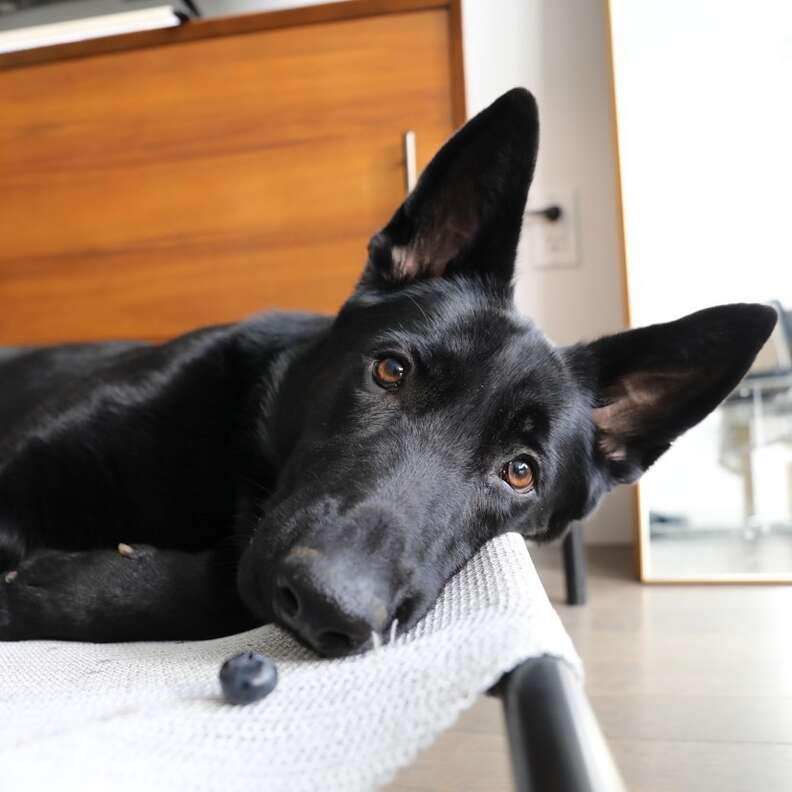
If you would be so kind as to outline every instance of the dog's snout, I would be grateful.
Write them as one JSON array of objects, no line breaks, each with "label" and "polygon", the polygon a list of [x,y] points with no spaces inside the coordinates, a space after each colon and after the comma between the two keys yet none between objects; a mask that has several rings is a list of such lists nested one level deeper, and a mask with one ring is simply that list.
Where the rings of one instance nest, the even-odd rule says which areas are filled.
[{"label": "dog's snout", "polygon": [[327,558],[318,554],[312,557],[292,552],[280,564],[276,575],[273,596],[274,610],[280,620],[320,653],[334,657],[350,654],[367,648],[375,634],[382,635],[390,626],[392,610],[388,582],[367,571],[366,567],[356,563],[348,556],[340,558]]}]

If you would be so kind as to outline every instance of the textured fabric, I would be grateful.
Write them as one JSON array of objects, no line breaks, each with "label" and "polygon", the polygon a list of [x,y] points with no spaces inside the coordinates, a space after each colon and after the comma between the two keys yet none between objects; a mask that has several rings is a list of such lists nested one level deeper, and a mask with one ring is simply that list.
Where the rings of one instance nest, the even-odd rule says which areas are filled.
[{"label": "textured fabric", "polygon": [[[579,672],[579,660],[543,589],[521,538],[511,533],[490,543],[447,585],[434,608],[411,632],[370,653],[340,660],[321,660],[276,626],[268,626],[228,638],[199,642],[100,645],[43,641],[0,645],[0,790],[43,790],[127,790],[131,792],[232,791],[370,790],[382,785],[437,737],[483,691],[523,659],[548,653],[564,658]],[[280,681],[274,693],[258,704],[237,707],[221,702],[217,677],[220,665],[227,657],[247,649],[269,654],[279,666]]]}]

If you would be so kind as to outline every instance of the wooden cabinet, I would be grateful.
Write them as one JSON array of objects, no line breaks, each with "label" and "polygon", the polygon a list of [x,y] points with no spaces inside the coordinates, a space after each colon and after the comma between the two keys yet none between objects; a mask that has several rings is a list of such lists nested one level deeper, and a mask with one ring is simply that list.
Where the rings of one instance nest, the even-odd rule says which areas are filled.
[{"label": "wooden cabinet", "polygon": [[464,118],[458,3],[374,0],[192,23],[178,29],[120,37],[0,57],[0,345],[127,337],[163,339],[198,325],[230,321],[269,307],[334,311],[349,293],[363,266],[367,238],[387,220],[404,195],[403,132],[416,130],[419,168]]}]

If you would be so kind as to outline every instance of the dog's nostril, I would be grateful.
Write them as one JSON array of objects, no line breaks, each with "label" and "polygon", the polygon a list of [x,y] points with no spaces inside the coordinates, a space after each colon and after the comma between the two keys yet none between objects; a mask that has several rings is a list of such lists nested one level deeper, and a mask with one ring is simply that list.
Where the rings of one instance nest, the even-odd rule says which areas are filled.
[{"label": "dog's nostril", "polygon": [[286,585],[282,584],[277,587],[277,601],[282,614],[284,616],[292,618],[296,616],[299,610],[300,605],[298,597],[292,589]]},{"label": "dog's nostril", "polygon": [[413,616],[419,604],[419,598],[416,596],[412,596],[406,598],[398,607],[394,615],[395,620],[397,621],[400,628],[403,628],[410,623]]},{"label": "dog's nostril", "polygon": [[337,631],[327,630],[320,633],[316,639],[318,649],[325,654],[332,656],[336,656],[349,653],[353,648],[353,642],[349,635]]}]

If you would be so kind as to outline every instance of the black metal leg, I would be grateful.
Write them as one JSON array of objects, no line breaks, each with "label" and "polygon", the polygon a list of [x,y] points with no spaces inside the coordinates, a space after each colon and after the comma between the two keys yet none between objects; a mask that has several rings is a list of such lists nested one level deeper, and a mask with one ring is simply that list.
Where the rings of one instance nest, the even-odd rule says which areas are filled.
[{"label": "black metal leg", "polygon": [[626,792],[580,683],[565,662],[553,657],[544,656],[526,661],[502,678],[497,691],[503,701],[516,789],[520,792]]},{"label": "black metal leg", "polygon": [[576,524],[571,527],[563,541],[562,547],[564,564],[567,599],[569,605],[584,605],[587,598],[587,571],[583,539],[581,526]]}]

